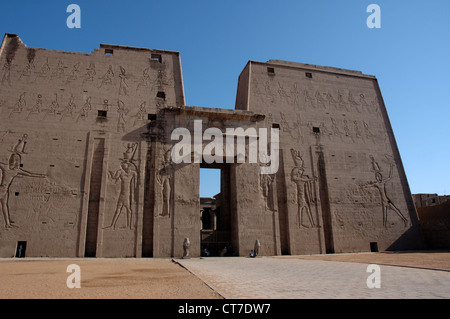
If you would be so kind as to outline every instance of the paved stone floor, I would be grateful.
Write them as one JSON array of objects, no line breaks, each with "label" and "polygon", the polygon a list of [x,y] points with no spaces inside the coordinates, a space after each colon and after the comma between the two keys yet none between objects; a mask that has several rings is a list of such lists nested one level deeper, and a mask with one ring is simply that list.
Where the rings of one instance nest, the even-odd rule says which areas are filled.
[{"label": "paved stone floor", "polygon": [[300,299],[304,298],[317,299],[348,299],[372,298],[427,299],[450,298],[450,272],[446,271],[393,266],[380,265],[380,288],[368,288],[366,279],[374,273],[366,271],[369,264],[360,263],[314,260],[307,260],[271,257],[252,258],[244,257],[226,258],[207,258],[179,259],[174,260],[202,280],[213,289],[225,298],[276,299]]}]

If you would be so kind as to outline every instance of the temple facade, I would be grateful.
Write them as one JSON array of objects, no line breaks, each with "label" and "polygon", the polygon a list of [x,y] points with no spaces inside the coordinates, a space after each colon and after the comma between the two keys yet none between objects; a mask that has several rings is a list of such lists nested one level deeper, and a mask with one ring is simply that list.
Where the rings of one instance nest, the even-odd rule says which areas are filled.
[{"label": "temple facade", "polygon": [[[183,244],[188,237],[190,257],[200,257],[203,247],[227,248],[227,255],[247,256],[259,241],[259,255],[306,254],[399,250],[423,248],[423,240],[417,215],[388,116],[376,78],[356,71],[275,60],[264,63],[249,61],[238,78],[235,110],[186,106],[179,52],[102,44],[90,54],[27,47],[16,34],[6,34],[0,47],[0,200],[1,206],[0,257],[182,257],[184,252]],[[206,216],[200,202],[199,187],[199,168],[221,169],[221,190]],[[202,218],[210,218],[206,232]]]}]

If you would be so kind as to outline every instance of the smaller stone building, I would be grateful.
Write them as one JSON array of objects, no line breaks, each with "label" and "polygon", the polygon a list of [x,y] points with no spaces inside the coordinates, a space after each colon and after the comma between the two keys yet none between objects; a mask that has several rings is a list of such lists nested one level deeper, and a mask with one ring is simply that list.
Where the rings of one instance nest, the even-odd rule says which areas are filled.
[{"label": "smaller stone building", "polygon": [[438,194],[414,194],[413,196],[426,244],[431,249],[450,249],[450,195],[439,196]]}]

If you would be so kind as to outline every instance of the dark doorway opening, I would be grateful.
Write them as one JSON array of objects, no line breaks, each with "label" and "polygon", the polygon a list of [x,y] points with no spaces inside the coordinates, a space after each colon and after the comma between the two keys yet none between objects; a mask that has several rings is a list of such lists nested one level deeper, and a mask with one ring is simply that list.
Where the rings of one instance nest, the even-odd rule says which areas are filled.
[{"label": "dark doorway opening", "polygon": [[376,242],[370,242],[370,251],[373,252],[379,252],[378,247],[378,243]]},{"label": "dark doorway opening", "polygon": [[238,255],[237,247],[233,247],[231,226],[232,224],[230,192],[230,166],[226,164],[215,164],[201,164],[200,171],[200,198],[201,210],[200,215],[202,228],[201,231],[201,256],[207,257],[210,256],[229,256]]},{"label": "dark doorway opening", "polygon": [[16,250],[16,254],[15,257],[18,258],[25,258],[26,249],[27,243],[26,241],[18,241]]}]

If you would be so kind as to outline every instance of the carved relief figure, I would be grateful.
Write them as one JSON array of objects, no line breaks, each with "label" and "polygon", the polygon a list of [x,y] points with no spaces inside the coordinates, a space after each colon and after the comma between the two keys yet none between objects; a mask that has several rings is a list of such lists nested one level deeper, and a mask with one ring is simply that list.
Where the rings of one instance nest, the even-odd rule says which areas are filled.
[{"label": "carved relief figure", "polygon": [[119,117],[118,116],[117,131],[120,132],[125,132],[125,124],[126,122],[124,116],[128,114],[129,110],[126,108],[125,107],[124,103],[120,100],[118,100],[118,110],[117,110]]},{"label": "carved relief figure", "polygon": [[147,68],[143,70],[143,73],[141,77],[140,81],[137,86],[136,90],[137,90],[141,87],[149,87],[150,83],[150,74],[149,76],[150,67],[147,67]]},{"label": "carved relief figure", "polygon": [[[29,172],[20,168],[21,157],[18,152],[15,152],[10,155],[9,159],[8,164],[2,163],[0,161],[0,208],[1,208],[5,224],[5,228],[18,227],[11,224],[11,223],[8,205],[9,191],[10,186],[15,178],[15,177],[20,176],[40,178],[44,178],[48,177],[44,174],[37,174]],[[20,141],[13,149],[22,149],[19,145],[23,144]]]},{"label": "carved relief figure", "polygon": [[64,75],[65,69],[65,67],[62,61],[60,60],[58,60],[58,63],[56,68],[53,74],[52,73],[52,78],[57,77],[55,78],[60,78]]},{"label": "carved relief figure", "polygon": [[296,81],[293,85],[292,89],[290,90],[291,102],[294,106],[297,105],[299,105],[300,99],[300,90],[299,90],[297,82]]},{"label": "carved relief figure", "polygon": [[88,68],[86,70],[88,71],[84,74],[83,79],[83,83],[88,82],[86,81],[93,82],[94,78],[94,77],[96,74],[95,68],[95,64],[94,63],[90,63]]},{"label": "carved relief figure", "polygon": [[156,177],[158,183],[161,187],[162,192],[163,202],[162,208],[159,216],[170,216],[171,200],[172,183],[172,179],[173,169],[171,159],[171,150],[169,149],[164,155],[163,168],[159,170],[159,172]]},{"label": "carved relief figure", "polygon": [[66,84],[70,82],[71,81],[77,80],[78,76],[79,69],[80,63],[79,61],[78,63],[74,64],[71,71],[68,76],[66,82]]},{"label": "carved relief figure", "polygon": [[272,92],[269,81],[266,81],[265,84],[265,94],[268,102],[273,103],[275,101],[274,96],[274,94]]},{"label": "carved relief figure", "polygon": [[50,73],[51,67],[50,69],[49,60],[47,57],[46,60],[42,65],[40,69],[40,71],[35,78],[41,80],[41,78],[47,78]]},{"label": "carved relief figure", "polygon": [[351,92],[349,92],[348,98],[348,102],[349,100],[350,105],[354,107],[358,113],[362,113],[361,112],[357,106],[359,105],[354,99],[354,98]]},{"label": "carved relief figure", "polygon": [[19,79],[22,80],[23,77],[29,78],[31,76],[32,72],[35,68],[34,62],[34,58],[30,58],[32,59],[29,59],[27,64],[23,70],[22,71]]},{"label": "carved relief figure", "polygon": [[140,106],[138,111],[136,115],[134,117],[136,118],[133,124],[133,126],[135,126],[137,122],[141,121],[145,121],[146,119],[147,112],[146,109],[146,102],[144,101]]},{"label": "carved relief figure", "polygon": [[383,218],[383,226],[387,228],[387,219],[389,210],[393,211],[400,217],[403,222],[406,228],[408,224],[408,221],[397,207],[390,198],[387,193],[386,186],[387,182],[391,180],[392,174],[393,164],[390,165],[389,175],[387,178],[383,176],[381,169],[379,165],[372,156],[370,156],[372,161],[372,168],[375,172],[375,181],[370,181],[363,185],[363,187],[375,187],[379,192],[382,206]]},{"label": "carved relief figure", "polygon": [[108,69],[105,74],[101,77],[100,78],[102,81],[99,87],[100,89],[103,85],[108,84],[112,84],[113,79],[114,75],[114,73],[110,64],[108,68]]},{"label": "carved relief figure", "polygon": [[342,134],[343,134],[339,129],[337,125],[336,120],[333,118],[331,118],[332,125],[331,128],[333,132],[334,135],[339,137],[341,140],[342,142]]},{"label": "carved relief figure", "polygon": [[120,67],[120,72],[119,76],[120,80],[119,89],[119,95],[127,95],[127,91],[126,89],[128,86],[126,82],[127,78],[126,71],[121,65]]},{"label": "carved relief figure", "polygon": [[344,119],[343,121],[344,125],[344,131],[346,136],[351,138],[351,139],[354,144],[354,141],[352,133],[351,133],[349,128],[348,125],[347,120]]},{"label": "carved relief figure", "polygon": [[27,143],[26,141],[28,137],[28,134],[23,134],[21,138],[19,138],[18,142],[12,147],[11,151],[17,154],[26,154],[25,149],[26,143]]},{"label": "carved relief figure", "polygon": [[26,104],[25,98],[26,92],[25,92],[20,95],[19,99],[13,108],[9,116],[9,118],[11,117],[13,113],[22,113],[23,108],[27,105]]},{"label": "carved relief figure", "polygon": [[295,139],[299,139],[303,142],[303,138],[301,134],[301,121],[300,116],[301,115],[297,114],[297,121],[292,124],[292,127],[287,121],[284,113],[280,112],[282,129],[283,129],[283,132],[288,132],[291,136],[291,137]]},{"label": "carved relief figure", "polygon": [[[263,197],[265,201],[266,206],[266,210],[267,209],[271,211],[275,211],[274,198],[274,188],[275,174],[260,174],[260,185],[262,192]],[[270,165],[268,164],[264,164],[268,166]]]},{"label": "carved relief figure", "polygon": [[3,73],[3,75],[1,83],[4,84],[5,82],[9,85],[11,85],[10,78],[11,60],[7,59],[4,64],[2,69]]},{"label": "carved relief figure", "polygon": [[77,119],[77,123],[79,119],[82,118],[83,120],[87,118],[88,116],[89,111],[92,110],[91,102],[91,97],[88,97],[85,103],[81,109],[79,115]]},{"label": "carved relief figure", "polygon": [[291,148],[291,153],[293,157],[295,165],[291,172],[291,180],[296,184],[297,188],[297,199],[299,222],[299,228],[309,228],[309,226],[304,224],[304,215],[305,213],[309,221],[311,227],[316,228],[318,227],[315,222],[312,215],[311,206],[314,202],[312,190],[313,188],[313,182],[316,178],[311,178],[307,175],[304,174],[304,162],[299,152]]},{"label": "carved relief figure", "polygon": [[318,91],[317,90],[315,95],[316,97],[317,105],[322,107],[325,108],[326,108],[325,104],[326,100],[323,98],[322,93],[321,93]]},{"label": "carved relief figure", "polygon": [[309,95],[309,91],[308,90],[304,90],[304,96],[305,104],[308,105],[308,103],[313,107],[315,107],[314,102],[315,99]]},{"label": "carved relief figure", "polygon": [[120,180],[120,191],[111,225],[105,228],[113,228],[115,229],[117,221],[123,209],[125,209],[127,216],[127,222],[126,227],[132,230],[132,206],[134,199],[134,194],[136,190],[137,182],[137,168],[130,160],[124,159],[120,165],[120,169],[115,172],[109,171],[109,177],[116,183]]},{"label": "carved relief figure", "polygon": [[102,110],[109,111],[109,103],[108,99],[104,99],[103,103]]},{"label": "carved relief figure", "polygon": [[64,111],[60,119],[61,122],[65,117],[69,117],[71,118],[73,117],[73,113],[76,108],[76,104],[74,102],[74,97],[72,94],[71,96],[67,105],[67,106]]},{"label": "carved relief figure", "polygon": [[52,101],[49,109],[47,109],[47,111],[44,116],[44,118],[48,115],[56,115],[59,107],[58,98],[57,94],[55,92],[55,97],[53,101]]},{"label": "carved relief figure", "polygon": [[35,104],[30,110],[29,108],[29,114],[28,112],[27,119],[28,119],[31,114],[40,114],[41,109],[42,105],[42,95],[40,94],[39,93]]},{"label": "carved relief figure", "polygon": [[278,93],[280,97],[280,101],[282,101],[283,99],[287,102],[285,103],[289,103],[289,101],[290,97],[287,94],[284,88],[280,82],[278,82]]}]

